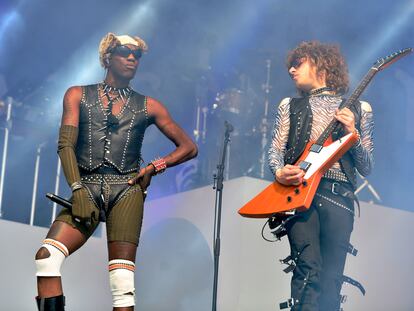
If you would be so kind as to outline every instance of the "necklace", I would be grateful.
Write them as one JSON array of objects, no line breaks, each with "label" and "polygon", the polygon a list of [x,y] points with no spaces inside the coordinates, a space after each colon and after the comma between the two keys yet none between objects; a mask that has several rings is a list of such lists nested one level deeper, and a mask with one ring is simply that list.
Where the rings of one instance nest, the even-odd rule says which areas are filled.
[{"label": "necklace", "polygon": [[318,95],[324,92],[328,91],[332,91],[332,88],[325,86],[320,88],[319,88],[311,90],[312,91],[309,91],[307,95],[309,96],[313,96]]},{"label": "necklace", "polygon": [[128,97],[131,93],[132,92],[132,88],[129,86],[122,88],[118,88],[108,85],[104,80],[101,84],[102,89],[105,94],[110,94],[108,93],[117,94],[123,101],[124,99],[124,97]]},{"label": "necklace", "polygon": [[[118,88],[108,85],[104,80],[100,85],[103,95],[107,98],[108,102],[108,106],[104,110],[106,116],[107,128],[117,126],[119,123],[119,121],[114,114],[113,116],[112,110],[114,103],[120,99],[122,103],[126,104],[129,100],[132,93],[132,88],[128,86],[123,88]],[[111,98],[110,94],[115,94],[115,97]]]}]

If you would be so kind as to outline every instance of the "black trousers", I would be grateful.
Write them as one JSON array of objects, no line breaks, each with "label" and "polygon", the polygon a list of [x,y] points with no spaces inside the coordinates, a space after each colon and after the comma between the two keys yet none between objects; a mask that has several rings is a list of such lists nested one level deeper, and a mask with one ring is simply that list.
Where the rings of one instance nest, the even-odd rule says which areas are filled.
[{"label": "black trousers", "polygon": [[[305,212],[299,214],[288,224],[287,228],[292,258],[296,261],[296,265],[291,282],[291,297],[300,302],[291,309],[297,311],[340,311],[340,293],[342,285],[342,277],[351,233],[353,229],[354,217],[353,201],[336,194],[328,190],[323,190],[319,188],[310,209]],[[323,179],[324,183],[329,182]]]}]

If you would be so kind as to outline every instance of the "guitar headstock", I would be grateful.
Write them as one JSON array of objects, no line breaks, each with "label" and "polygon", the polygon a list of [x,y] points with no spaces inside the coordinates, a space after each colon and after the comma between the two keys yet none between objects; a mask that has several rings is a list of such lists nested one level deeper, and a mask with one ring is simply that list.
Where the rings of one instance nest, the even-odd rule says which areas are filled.
[{"label": "guitar headstock", "polygon": [[405,48],[390,55],[383,58],[378,59],[372,68],[375,69],[379,71],[385,68],[401,58],[413,52],[413,48]]}]

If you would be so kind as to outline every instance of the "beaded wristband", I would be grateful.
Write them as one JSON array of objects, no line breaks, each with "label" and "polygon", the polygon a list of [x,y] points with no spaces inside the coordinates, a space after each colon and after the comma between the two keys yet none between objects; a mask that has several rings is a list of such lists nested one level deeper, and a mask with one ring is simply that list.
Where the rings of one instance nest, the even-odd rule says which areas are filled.
[{"label": "beaded wristband", "polygon": [[154,166],[155,170],[154,175],[160,174],[166,170],[167,166],[165,159],[161,158],[158,158],[153,160],[149,163],[152,164]]}]

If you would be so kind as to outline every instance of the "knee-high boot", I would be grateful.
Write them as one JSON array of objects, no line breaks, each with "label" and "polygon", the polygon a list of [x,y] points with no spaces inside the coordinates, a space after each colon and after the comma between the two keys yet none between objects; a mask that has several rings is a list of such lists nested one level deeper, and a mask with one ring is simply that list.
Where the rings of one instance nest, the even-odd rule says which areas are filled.
[{"label": "knee-high boot", "polygon": [[53,297],[46,298],[36,297],[37,304],[38,308],[39,311],[64,311],[65,301],[65,297],[62,295]]}]

